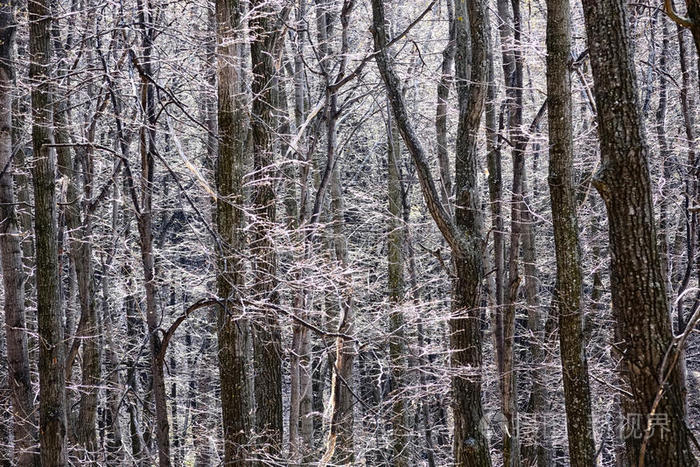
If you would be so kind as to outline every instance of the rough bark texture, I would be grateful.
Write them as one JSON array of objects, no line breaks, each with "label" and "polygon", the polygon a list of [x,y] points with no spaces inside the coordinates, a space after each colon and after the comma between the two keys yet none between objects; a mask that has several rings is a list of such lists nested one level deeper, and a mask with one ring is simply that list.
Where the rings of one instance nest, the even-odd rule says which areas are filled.
[{"label": "rough bark texture", "polygon": [[455,54],[455,32],[454,9],[452,0],[445,1],[447,7],[449,28],[448,42],[442,54],[441,75],[437,90],[437,95],[436,118],[435,124],[436,128],[437,148],[440,171],[442,181],[441,188],[442,201],[445,206],[449,206],[450,198],[452,195],[452,182],[450,172],[450,165],[447,141],[447,110],[451,81],[451,77]]},{"label": "rough bark texture", "polygon": [[[459,251],[452,251],[456,277],[453,284],[451,331],[450,335],[452,366],[458,373],[452,380],[455,421],[454,446],[455,461],[457,465],[490,466],[488,443],[479,425],[483,414],[481,402],[481,367],[482,363],[481,324],[481,286],[483,275],[482,253],[484,246],[482,231],[483,218],[478,186],[479,163],[477,141],[488,85],[488,66],[487,55],[489,47],[488,8],[483,1],[472,1],[466,6],[460,1],[455,9],[456,46],[455,67],[459,107],[455,165],[455,224],[460,238],[465,246]],[[467,55],[469,37],[471,41],[471,74],[467,75],[469,68]]]},{"label": "rough bark texture", "polygon": [[244,246],[244,235],[243,192],[242,181],[245,159],[243,151],[246,138],[245,103],[240,93],[238,51],[235,40],[240,38],[241,6],[237,0],[216,0],[217,34],[217,64],[219,151],[216,169],[216,186],[217,190],[216,223],[221,242],[218,265],[217,282],[217,292],[224,305],[219,311],[217,330],[218,334],[219,362],[224,439],[224,466],[244,466],[248,450],[249,422],[249,401],[246,377],[245,346],[246,322],[241,319],[241,288],[244,284],[244,266],[242,258],[235,253]]},{"label": "rough bark texture", "polygon": [[[594,82],[594,93],[597,106],[601,152],[601,167],[594,182],[606,205],[608,215],[611,259],[611,285],[616,347],[622,360],[621,373],[633,397],[623,398],[622,407],[628,423],[646,427],[658,392],[664,391],[654,414],[665,417],[667,430],[655,430],[647,442],[645,459],[640,459],[643,442],[638,436],[626,436],[627,453],[631,462],[645,461],[647,465],[690,466],[697,465],[690,446],[690,435],[684,419],[683,382],[681,370],[677,366],[670,371],[661,363],[673,340],[653,214],[647,147],[638,106],[636,79],[628,30],[626,4],[621,0],[583,0],[584,11]],[[661,388],[658,381],[668,373],[668,381]]]},{"label": "rough bark texture", "polygon": [[34,189],[37,299],[38,328],[40,340],[39,352],[41,460],[42,464],[60,467],[66,464],[66,450],[65,367],[62,316],[59,289],[55,184],[55,155],[49,146],[52,142],[52,115],[48,66],[51,55],[50,37],[51,17],[49,2],[45,0],[28,2],[29,22],[29,48],[31,60],[29,71],[32,88],[31,96],[33,121],[32,136],[34,155],[33,182]]},{"label": "rough bark texture", "polygon": [[2,259],[2,273],[4,292],[4,317],[7,359],[8,381],[12,406],[14,447],[14,461],[21,467],[38,464],[38,454],[31,452],[37,441],[36,416],[34,409],[34,392],[31,384],[26,331],[23,265],[22,260],[21,238],[15,206],[15,196],[13,183],[12,142],[12,93],[14,74],[12,63],[15,32],[14,13],[10,2],[0,3],[0,167],[2,171],[0,178],[0,252]]},{"label": "rough bark texture", "polygon": [[513,176],[511,206],[511,238],[508,262],[508,279],[502,325],[503,350],[501,372],[502,409],[506,427],[504,435],[504,466],[515,467],[519,462],[518,400],[514,351],[515,347],[515,323],[518,293],[522,279],[520,272],[520,250],[524,235],[524,218],[527,207],[524,202],[525,188],[525,152],[527,145],[527,139],[523,132],[523,63],[521,39],[522,31],[520,7],[520,0],[510,0],[510,9],[506,0],[499,0],[498,9],[503,22],[499,29],[503,49],[503,63],[508,115],[508,131],[512,146]]},{"label": "rough bark texture", "polygon": [[[56,144],[58,175],[66,181],[66,199],[77,201],[65,203],[62,212],[69,238],[70,258],[75,271],[80,308],[80,317],[78,326],[66,359],[66,381],[71,381],[73,367],[81,345],[83,349],[81,369],[83,390],[80,394],[80,404],[77,422],[71,428],[75,435],[75,439],[88,453],[97,451],[97,437],[96,428],[97,406],[101,368],[101,350],[98,342],[100,333],[95,294],[94,273],[92,262],[92,215],[85,209],[92,197],[93,154],[91,149],[80,148],[79,150],[70,148],[70,99],[66,96],[53,102],[54,136]],[[59,26],[55,21],[51,29],[54,47],[59,58],[58,70],[61,75],[66,74],[66,52],[60,36]],[[86,199],[82,198],[79,190],[81,173],[83,177],[83,192]],[[94,126],[92,126],[87,137],[94,141]],[[79,156],[86,170],[80,170]]]},{"label": "rough bark texture", "polygon": [[273,55],[279,34],[276,28],[276,12],[273,4],[264,0],[253,0],[250,6],[254,14],[250,21],[250,27],[254,35],[251,45],[252,79],[251,90],[253,94],[251,124],[253,151],[254,186],[253,203],[253,236],[250,246],[253,257],[255,280],[252,289],[256,301],[259,305],[254,323],[255,395],[256,432],[261,451],[259,455],[270,456],[272,460],[279,456],[282,447],[283,433],[281,332],[276,310],[266,305],[279,305],[279,297],[275,278],[277,273],[277,258],[272,239],[274,224],[276,217],[276,202],[273,184],[275,172],[271,132],[274,128],[272,102],[272,89],[274,74]]},{"label": "rough bark texture", "polygon": [[593,434],[591,400],[586,353],[586,344],[583,331],[582,275],[574,181],[573,176],[573,140],[571,83],[569,65],[571,53],[571,20],[569,0],[547,0],[547,85],[549,132],[549,180],[557,269],[555,300],[559,322],[559,330],[570,462],[573,467],[595,466],[595,444]]}]

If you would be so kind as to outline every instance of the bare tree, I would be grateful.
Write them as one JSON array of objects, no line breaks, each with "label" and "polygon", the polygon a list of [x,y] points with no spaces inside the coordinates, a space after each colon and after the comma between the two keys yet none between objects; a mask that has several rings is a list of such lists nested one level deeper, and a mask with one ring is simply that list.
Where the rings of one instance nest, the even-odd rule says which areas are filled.
[{"label": "bare tree", "polygon": [[[601,168],[594,183],[605,203],[608,215],[611,262],[612,307],[615,320],[616,349],[622,361],[621,371],[630,395],[624,398],[622,404],[628,431],[638,418],[644,428],[644,437],[626,436],[627,454],[631,462],[650,465],[698,465],[690,446],[690,434],[685,420],[683,396],[685,382],[679,368],[669,361],[669,355],[675,351],[658,246],[651,197],[648,147],[643,133],[637,95],[636,75],[632,61],[626,8],[620,0],[584,1],[583,5],[594,80],[594,91],[598,112],[601,159]],[[664,414],[668,421],[666,434],[651,431],[656,414]]]}]

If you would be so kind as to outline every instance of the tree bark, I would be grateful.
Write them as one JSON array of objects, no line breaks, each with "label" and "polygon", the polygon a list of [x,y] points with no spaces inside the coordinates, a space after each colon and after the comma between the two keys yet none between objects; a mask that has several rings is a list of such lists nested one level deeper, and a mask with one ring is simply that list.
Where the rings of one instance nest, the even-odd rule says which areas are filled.
[{"label": "tree bark", "polygon": [[253,234],[250,248],[253,258],[254,282],[251,289],[258,307],[253,329],[254,336],[253,340],[255,367],[256,434],[263,462],[273,462],[280,455],[283,440],[281,334],[277,312],[265,304],[278,305],[280,300],[277,290],[277,257],[272,240],[274,225],[276,218],[276,198],[273,185],[275,171],[271,133],[274,127],[274,121],[272,95],[275,71],[273,59],[277,41],[281,39],[275,21],[277,12],[270,2],[263,0],[253,0],[249,6],[254,13],[250,20],[250,27],[254,36],[251,44],[252,80],[251,89],[253,96],[252,102],[251,125],[253,152],[253,177],[254,185],[252,219]]},{"label": "tree bark", "polygon": [[[460,1],[456,15],[457,41],[456,63],[460,113],[455,174],[455,217],[450,216],[447,207],[440,203],[438,192],[429,168],[426,154],[409,120],[399,80],[388,58],[384,8],[383,0],[373,0],[373,31],[376,61],[385,86],[397,126],[415,165],[425,200],[432,217],[452,250],[455,273],[452,294],[452,315],[450,322],[451,365],[455,373],[452,379],[454,421],[454,454],[456,464],[462,466],[491,466],[487,440],[480,428],[483,412],[481,397],[481,365],[482,361],[480,295],[483,272],[482,258],[483,242],[481,227],[482,218],[477,179],[478,172],[477,139],[486,93],[488,74],[487,58],[488,42],[488,15],[486,5],[478,1],[469,2],[467,12]],[[471,36],[471,74],[467,82],[468,46],[468,32]],[[469,31],[465,24],[469,17]]]},{"label": "tree bark", "polygon": [[573,135],[571,82],[569,64],[571,57],[571,17],[569,0],[547,0],[547,87],[549,134],[549,182],[557,266],[557,275],[554,300],[558,315],[561,355],[570,461],[573,467],[595,466],[595,443],[593,433],[591,399],[583,324],[581,256],[578,233],[577,208],[573,175]]},{"label": "tree bark", "polygon": [[244,261],[236,252],[245,246],[243,202],[243,177],[245,161],[244,146],[247,134],[245,116],[246,103],[242,96],[238,58],[238,43],[241,39],[241,17],[242,7],[238,0],[216,0],[217,34],[217,66],[219,150],[216,171],[217,204],[216,209],[216,227],[221,240],[218,262],[217,283],[217,294],[223,304],[218,313],[217,325],[224,439],[224,453],[223,464],[227,466],[245,466],[249,448],[249,402],[246,365],[246,348],[247,321],[241,318],[242,304],[241,289],[244,285]]},{"label": "tree bark", "polygon": [[403,189],[400,169],[401,155],[400,136],[392,119],[387,117],[387,156],[388,178],[387,190],[389,202],[388,245],[388,285],[390,306],[389,317],[389,348],[391,367],[391,391],[392,405],[391,409],[392,437],[392,465],[399,467],[408,467],[408,435],[406,425],[407,421],[405,411],[404,393],[405,385],[405,354],[404,318],[400,307],[404,298],[404,287],[403,250],[405,231],[402,220],[402,203]]},{"label": "tree bark", "polygon": [[4,317],[6,344],[8,377],[13,418],[12,429],[14,440],[14,458],[18,466],[23,467],[39,464],[39,456],[31,451],[37,442],[36,419],[34,404],[34,393],[31,383],[27,341],[27,332],[25,314],[24,278],[22,257],[21,238],[15,206],[15,195],[13,183],[12,98],[12,91],[14,84],[13,50],[15,41],[14,7],[10,1],[0,5],[0,166],[2,170],[0,177],[0,251],[2,259],[2,272],[4,291]]},{"label": "tree bark", "polygon": [[55,183],[55,155],[51,148],[52,134],[51,88],[49,78],[49,65],[52,52],[50,42],[51,14],[49,0],[28,1],[29,23],[29,50],[31,59],[29,75],[32,86],[31,96],[33,121],[32,136],[34,155],[33,182],[34,191],[37,294],[37,307],[40,348],[39,355],[41,459],[43,465],[62,467],[66,462],[66,448],[65,367],[62,318],[59,288]]},{"label": "tree bark", "polygon": [[[688,466],[698,465],[690,446],[690,434],[685,422],[683,393],[685,384],[679,367],[667,368],[664,356],[674,344],[656,236],[656,228],[653,214],[649,168],[649,153],[643,132],[637,97],[636,75],[632,58],[625,3],[621,0],[583,0],[584,11],[594,82],[594,93],[597,105],[601,154],[601,167],[594,182],[605,203],[608,214],[611,257],[611,285],[616,347],[621,357],[621,373],[632,395],[621,402],[630,429],[640,426],[646,429],[663,415],[665,430],[656,429],[649,437],[626,436],[626,449],[631,462],[649,465]],[[663,386],[658,385],[660,380],[667,380]]]},{"label": "tree bark", "polygon": [[450,198],[452,195],[452,181],[450,173],[450,165],[447,141],[447,108],[451,82],[451,77],[455,54],[455,28],[453,0],[445,0],[448,14],[448,25],[449,31],[448,38],[448,42],[442,53],[441,75],[437,90],[436,121],[435,119],[438,159],[440,168],[441,180],[441,189],[442,201],[445,206],[449,206]]}]

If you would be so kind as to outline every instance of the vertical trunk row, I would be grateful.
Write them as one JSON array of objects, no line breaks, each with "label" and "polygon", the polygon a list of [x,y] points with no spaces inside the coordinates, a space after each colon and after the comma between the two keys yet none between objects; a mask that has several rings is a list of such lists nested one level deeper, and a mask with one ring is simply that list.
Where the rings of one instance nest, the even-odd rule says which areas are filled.
[{"label": "vertical trunk row", "polygon": [[557,269],[554,303],[558,316],[570,462],[573,467],[595,466],[595,448],[591,412],[591,400],[583,325],[582,290],[582,275],[573,169],[573,136],[571,83],[569,65],[571,57],[571,18],[569,0],[547,0],[547,85],[549,132],[549,180]]},{"label": "vertical trunk row", "polygon": [[236,252],[244,247],[243,178],[245,160],[244,149],[247,134],[245,118],[246,103],[242,96],[238,57],[241,21],[241,6],[238,0],[216,0],[217,35],[217,75],[219,151],[216,169],[216,186],[217,190],[216,221],[217,232],[220,238],[217,279],[217,294],[222,303],[218,315],[218,348],[224,440],[224,453],[223,464],[227,466],[244,466],[248,451],[249,421],[248,387],[246,372],[245,347],[247,322],[241,319],[242,305],[241,289],[244,284],[244,262]]},{"label": "vertical trunk row", "polygon": [[273,307],[279,304],[276,275],[277,259],[272,239],[276,213],[276,201],[273,183],[275,171],[271,133],[274,127],[272,94],[275,70],[273,63],[273,55],[279,34],[275,24],[275,11],[272,4],[264,0],[253,0],[250,6],[253,15],[250,20],[250,27],[254,38],[251,43],[252,80],[251,89],[253,97],[252,101],[251,124],[253,151],[254,188],[252,216],[253,230],[250,248],[253,259],[254,282],[252,289],[259,313],[254,320],[253,339],[255,370],[256,433],[261,451],[259,455],[270,456],[270,462],[281,452],[283,438],[281,336],[277,312]]},{"label": "vertical trunk row", "polygon": [[[80,395],[80,407],[77,421],[72,429],[75,433],[75,439],[85,450],[88,455],[97,450],[97,440],[95,428],[97,412],[97,401],[101,370],[101,350],[98,342],[100,333],[95,294],[91,236],[92,230],[92,216],[85,208],[92,197],[92,186],[91,182],[93,154],[91,148],[72,149],[70,130],[70,100],[68,96],[56,99],[53,105],[54,137],[57,144],[57,156],[58,174],[66,180],[66,198],[76,202],[67,202],[62,213],[69,236],[70,258],[75,271],[80,308],[80,317],[78,326],[66,359],[66,379],[70,383],[74,364],[81,346],[83,350],[81,370],[83,391]],[[58,75],[66,75],[66,67],[68,40],[65,46],[60,36],[59,24],[55,20],[51,29],[54,48],[59,59]],[[80,195],[80,173],[83,173],[83,188],[84,200]],[[87,135],[91,142],[94,140],[94,124]],[[80,170],[80,161],[85,170]]]},{"label": "vertical trunk row", "polygon": [[55,184],[55,155],[50,146],[52,142],[51,130],[52,126],[51,93],[48,65],[51,57],[50,30],[52,17],[48,0],[28,2],[29,24],[29,49],[31,61],[29,69],[29,76],[32,87],[31,96],[33,121],[32,136],[34,155],[33,180],[34,194],[38,330],[39,334],[39,354],[41,459],[43,465],[62,466],[66,464],[66,446],[65,369],[63,331],[59,286]]},{"label": "vertical trunk row", "polygon": [[[684,415],[684,382],[679,367],[674,365],[675,359],[665,359],[667,352],[678,352],[674,345],[658,246],[652,205],[649,157],[638,106],[636,76],[632,57],[625,2],[621,0],[582,0],[594,80],[594,93],[597,105],[601,154],[601,167],[594,182],[605,203],[608,215],[611,258],[611,283],[613,316],[615,321],[615,338],[621,359],[621,371],[631,396],[623,399],[623,411],[631,430],[635,425],[644,427],[645,437],[626,436],[626,448],[630,462],[649,465],[688,466],[698,465],[690,446],[690,436]],[[655,417],[663,413],[665,430],[651,430]]]},{"label": "vertical trunk row", "polygon": [[[483,217],[478,184],[479,164],[477,140],[488,87],[488,51],[490,47],[487,4],[481,1],[472,1],[465,7],[464,2],[458,2],[455,10],[456,48],[455,65],[459,110],[455,162],[455,228],[462,247],[452,253],[456,277],[453,281],[452,304],[452,316],[450,322],[451,365],[456,372],[452,382],[455,424],[454,443],[454,453],[456,465],[487,466],[491,464],[487,442],[480,425],[483,414],[481,399],[482,333],[481,298],[481,288],[483,277],[483,256],[484,240],[482,232]],[[467,56],[471,48],[471,57]]]},{"label": "vertical trunk row", "polygon": [[520,0],[511,0],[509,7],[506,0],[500,0],[497,5],[503,21],[500,28],[503,51],[503,63],[508,115],[508,127],[512,148],[513,174],[511,212],[511,239],[508,263],[508,279],[502,325],[503,351],[501,375],[502,409],[505,420],[506,428],[504,435],[504,466],[517,466],[519,461],[518,403],[516,375],[514,357],[516,308],[521,280],[520,271],[520,251],[523,234],[524,213],[527,208],[524,203],[525,171],[525,152],[527,140],[523,132],[523,61],[522,57]]},{"label": "vertical trunk row", "polygon": [[[452,250],[455,273],[452,295],[452,315],[450,321],[450,337],[454,422],[454,457],[458,466],[491,466],[487,441],[480,427],[483,415],[481,396],[481,366],[482,362],[480,294],[483,274],[482,255],[484,240],[481,236],[481,206],[479,201],[478,177],[477,136],[486,95],[488,72],[488,10],[483,2],[475,1],[465,4],[459,1],[455,16],[457,37],[456,64],[460,115],[457,146],[455,178],[455,216],[451,216],[446,206],[442,204],[428,164],[427,156],[411,124],[400,87],[400,83],[387,54],[386,21],[383,0],[372,0],[373,31],[376,61],[385,86],[395,121],[414,163],[427,207],[437,226]],[[471,73],[468,77],[468,39],[471,35]]]},{"label": "vertical trunk row", "polygon": [[13,182],[12,145],[12,93],[14,76],[13,61],[13,51],[16,26],[14,22],[14,8],[10,2],[0,5],[0,165],[2,172],[0,179],[0,252],[2,260],[2,272],[4,291],[4,311],[8,377],[11,398],[13,421],[12,428],[14,440],[14,458],[20,467],[32,465],[38,462],[37,456],[30,451],[37,441],[37,433],[35,428],[34,397],[30,376],[25,315],[24,279],[22,257],[21,238],[15,204],[15,196]]}]

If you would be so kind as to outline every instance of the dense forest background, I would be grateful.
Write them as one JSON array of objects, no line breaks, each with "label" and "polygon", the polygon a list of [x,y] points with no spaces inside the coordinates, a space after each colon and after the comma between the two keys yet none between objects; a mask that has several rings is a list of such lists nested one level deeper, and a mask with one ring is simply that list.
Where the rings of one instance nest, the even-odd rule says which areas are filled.
[{"label": "dense forest background", "polygon": [[4,465],[230,465],[697,466],[700,425],[700,278],[698,174],[700,7],[698,0],[629,2],[621,0],[214,0],[0,0],[0,240],[4,332],[0,334],[0,462]]}]

